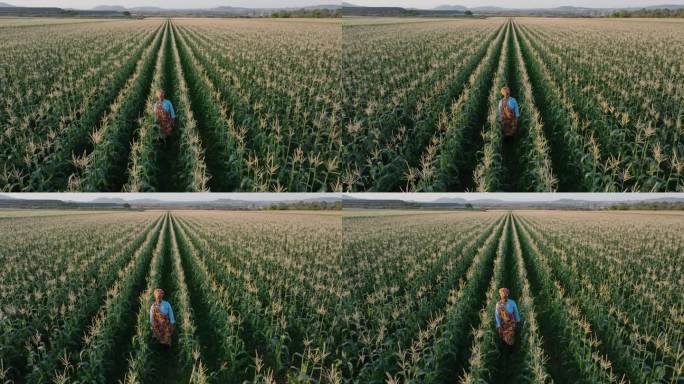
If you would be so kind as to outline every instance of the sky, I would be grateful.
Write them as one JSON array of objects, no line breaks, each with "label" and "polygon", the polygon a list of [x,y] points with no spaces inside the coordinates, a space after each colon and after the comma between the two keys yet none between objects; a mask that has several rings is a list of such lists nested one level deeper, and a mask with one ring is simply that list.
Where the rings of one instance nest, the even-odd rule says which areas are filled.
[{"label": "sky", "polygon": [[481,6],[497,6],[507,8],[551,8],[561,6],[570,6],[594,8],[641,7],[647,6],[668,4],[673,5],[684,5],[684,1],[680,0],[519,0],[515,1],[505,0],[344,0],[347,2],[355,5],[368,6],[395,6],[430,9],[440,5],[462,5],[471,8]]},{"label": "sky", "polygon": [[298,7],[314,5],[337,4],[341,4],[341,2],[336,0],[194,0],[190,2],[186,0],[145,0],[141,1],[131,0],[0,0],[0,2],[8,3],[15,6],[36,7],[54,7],[84,9],[90,9],[99,5],[112,5],[130,7],[153,6],[167,8],[210,8],[220,6],[226,6],[256,8],[271,8]]},{"label": "sky", "polygon": [[[131,0],[0,0],[16,6],[41,6],[84,9],[89,9],[99,5],[116,5],[128,7],[145,6],[155,6],[167,8],[209,8],[219,6],[227,6],[257,8],[299,7],[304,6],[330,4],[342,4],[340,0],[195,0],[191,2],[184,0],[145,0],[141,1]],[[496,6],[512,8],[545,8],[569,5],[573,6],[598,8],[607,7],[638,7],[667,4],[684,5],[684,1],[680,0],[520,0],[516,1],[504,0],[344,0],[355,5],[376,6],[397,6],[419,8],[432,8],[443,4],[462,5],[467,7],[488,6]]]},{"label": "sky", "polygon": [[210,201],[220,199],[227,199],[253,201],[276,201],[297,200],[326,197],[332,197],[341,196],[340,194],[330,193],[3,193],[2,196],[8,196],[19,199],[52,199],[68,201],[88,202],[98,198],[117,198],[126,200],[145,199],[154,199],[164,201]]},{"label": "sky", "polygon": [[520,202],[541,201],[552,201],[562,199],[569,199],[591,201],[617,201],[640,200],[654,199],[667,197],[684,198],[684,194],[679,193],[355,193],[351,193],[347,196],[366,199],[396,199],[427,202],[436,200],[443,197],[456,198],[460,198],[468,200],[491,199]]}]

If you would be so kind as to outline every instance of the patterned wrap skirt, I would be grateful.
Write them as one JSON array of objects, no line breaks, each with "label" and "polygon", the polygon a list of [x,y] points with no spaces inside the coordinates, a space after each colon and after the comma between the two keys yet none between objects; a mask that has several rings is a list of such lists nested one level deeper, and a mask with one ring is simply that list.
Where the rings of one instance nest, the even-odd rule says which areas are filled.
[{"label": "patterned wrap skirt", "polygon": [[510,107],[508,103],[508,98],[506,98],[501,100],[499,107],[502,119],[501,118],[503,134],[506,137],[511,137],[516,135],[519,129],[517,116],[516,118],[515,113]]},{"label": "patterned wrap skirt", "polygon": [[519,129],[518,124],[518,119],[516,118],[513,118],[509,119],[503,119],[502,123],[502,127],[503,133],[505,137],[512,137],[516,135]]},{"label": "patterned wrap skirt", "polygon": [[156,111],[157,122],[159,126],[161,137],[167,137],[172,134],[174,126],[174,122],[170,115],[163,107],[162,103],[157,102],[155,113]]},{"label": "patterned wrap skirt", "polygon": [[161,311],[158,304],[154,303],[153,306],[153,316],[152,329],[154,338],[160,343],[167,345],[171,345],[172,326],[168,317],[164,314]]},{"label": "patterned wrap skirt", "polygon": [[499,335],[503,342],[510,346],[514,345],[515,339],[516,321],[513,313],[506,312],[504,304],[498,303],[497,306],[497,310],[501,321],[501,325],[499,329]]}]

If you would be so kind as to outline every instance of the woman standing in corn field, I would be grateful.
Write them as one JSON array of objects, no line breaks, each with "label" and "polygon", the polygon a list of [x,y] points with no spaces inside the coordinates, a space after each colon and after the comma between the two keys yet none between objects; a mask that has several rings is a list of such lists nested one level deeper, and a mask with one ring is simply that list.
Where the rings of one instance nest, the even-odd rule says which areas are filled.
[{"label": "woman standing in corn field", "polygon": [[166,347],[171,347],[171,337],[174,329],[175,319],[170,303],[164,300],[163,299],[165,293],[163,289],[157,287],[154,291],[155,300],[150,309],[150,320],[154,337],[159,343]]},{"label": "woman standing in corn field", "polygon": [[509,299],[509,288],[500,288],[499,290],[500,300],[496,303],[495,314],[496,326],[501,340],[508,349],[512,349],[515,341],[515,334],[518,324],[521,320],[515,300]]},{"label": "woman standing in corn field", "polygon": [[162,137],[167,137],[171,135],[173,131],[176,115],[171,101],[165,98],[165,91],[160,89],[155,92],[158,101],[154,103],[155,121],[159,126]]},{"label": "woman standing in corn field", "polygon": [[520,110],[516,99],[510,96],[510,89],[508,86],[504,86],[501,90],[503,98],[500,100],[498,108],[498,116],[503,128],[503,133],[505,137],[512,137],[516,135],[518,131],[518,120],[520,116]]}]

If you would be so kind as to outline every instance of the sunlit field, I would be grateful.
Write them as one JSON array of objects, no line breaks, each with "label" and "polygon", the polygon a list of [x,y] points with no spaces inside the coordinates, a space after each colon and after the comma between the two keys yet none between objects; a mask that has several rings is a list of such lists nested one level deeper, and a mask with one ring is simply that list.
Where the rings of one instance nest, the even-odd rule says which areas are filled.
[{"label": "sunlit field", "polygon": [[[0,19],[0,119],[0,189],[10,191],[328,191],[341,189],[340,180],[342,147],[340,127],[342,104],[340,82],[341,27],[339,22],[302,20],[181,19],[112,20],[67,22],[53,19]],[[163,89],[176,110],[175,133],[167,139],[160,136],[153,109],[156,89]]]},{"label": "sunlit field", "polygon": [[[338,305],[343,344],[337,355],[342,357],[343,377],[365,383],[505,383],[601,383],[620,382],[643,383],[678,383],[684,373],[684,302],[681,295],[684,212],[628,212],[519,211],[412,213],[381,215],[382,211],[369,211],[365,217],[359,211],[343,212],[344,260],[342,273],[348,292]],[[502,348],[493,318],[499,287],[508,287],[523,318],[513,353]]]},{"label": "sunlit field", "polygon": [[[684,60],[684,23],[680,20],[643,20],[532,18],[469,20],[464,19],[440,20],[345,18],[343,22],[343,63],[345,102],[344,142],[347,150],[343,161],[349,168],[343,178],[345,189],[359,191],[673,191],[684,191]],[[521,106],[520,131],[514,140],[504,140],[496,114],[502,86],[507,85]]]},{"label": "sunlit field", "polygon": [[[26,211],[26,215],[0,218],[0,263],[0,376],[0,381],[19,383],[117,383],[227,383],[317,380],[341,369],[330,353],[340,321],[336,307],[344,288],[338,274],[342,243],[340,213],[183,211],[113,212],[74,214],[70,211],[51,211],[52,216],[38,216]],[[152,339],[149,317],[153,288],[162,287],[175,313],[176,327],[170,351],[160,349]]]}]

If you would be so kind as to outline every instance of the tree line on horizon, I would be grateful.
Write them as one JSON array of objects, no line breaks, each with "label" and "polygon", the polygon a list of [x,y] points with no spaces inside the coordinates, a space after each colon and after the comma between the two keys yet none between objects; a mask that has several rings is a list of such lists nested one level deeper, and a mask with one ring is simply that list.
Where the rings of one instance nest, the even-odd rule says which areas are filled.
[{"label": "tree line on horizon", "polygon": [[644,9],[632,11],[624,10],[618,11],[613,13],[610,17],[617,18],[684,18],[684,8],[675,10],[673,9]]}]

